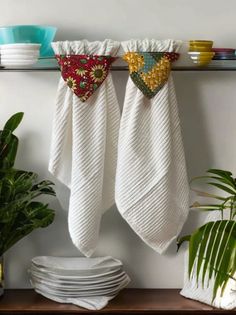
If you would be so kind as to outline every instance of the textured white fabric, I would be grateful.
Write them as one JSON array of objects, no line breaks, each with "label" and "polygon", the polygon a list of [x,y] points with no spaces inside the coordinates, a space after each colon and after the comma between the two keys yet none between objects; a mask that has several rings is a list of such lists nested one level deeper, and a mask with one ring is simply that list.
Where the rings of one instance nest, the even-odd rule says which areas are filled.
[{"label": "textured white fabric", "polygon": [[[180,293],[184,297],[196,300],[213,306],[219,308],[230,310],[236,308],[236,282],[232,279],[230,279],[225,289],[224,294],[221,298],[220,293],[220,289],[217,293],[216,299],[212,302],[214,282],[212,279],[209,283],[209,286],[207,286],[207,281],[206,279],[203,290],[202,286],[197,284],[195,273],[195,268],[193,272],[193,277],[189,280],[188,271],[188,250],[185,255],[185,264],[184,279],[184,283],[183,288]],[[206,222],[218,220],[221,218],[219,212],[215,212],[207,217]],[[201,274],[199,278],[201,280]]]},{"label": "textured white fabric", "polygon": [[[179,233],[188,215],[189,203],[189,191],[183,147],[176,98],[171,75],[169,80],[161,90],[150,100],[144,96],[140,90],[136,87],[131,78],[128,79],[119,136],[117,172],[116,177],[116,189],[115,196],[118,209],[124,218],[138,235],[152,248],[161,254]],[[121,43],[125,52],[130,51],[177,51],[180,43],[172,40],[132,40]]]},{"label": "textured white fabric", "polygon": [[[114,187],[118,137],[120,117],[120,112],[110,72],[107,78],[93,95],[84,103],[70,90],[62,78],[60,80],[57,94],[56,105],[53,124],[52,139],[49,167],[49,171],[67,186],[71,189],[68,220],[69,224],[69,231],[73,242],[84,255],[90,256],[93,252],[97,244],[101,217],[102,213],[111,207],[114,203]],[[81,41],[65,42],[56,42],[52,44],[54,50],[56,54],[86,54],[109,55],[115,56],[120,47],[120,43],[110,40],[106,40],[102,42],[88,42],[86,39]]]}]

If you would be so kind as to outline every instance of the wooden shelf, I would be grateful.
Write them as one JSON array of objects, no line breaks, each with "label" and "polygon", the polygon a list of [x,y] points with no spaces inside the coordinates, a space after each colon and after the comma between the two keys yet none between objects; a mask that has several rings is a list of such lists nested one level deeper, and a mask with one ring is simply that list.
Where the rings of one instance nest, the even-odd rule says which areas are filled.
[{"label": "wooden shelf", "polygon": [[53,314],[117,314],[115,315],[124,314],[144,314],[163,314],[167,315],[174,314],[194,315],[207,314],[229,314],[236,313],[236,311],[227,311],[216,309],[192,300],[186,299],[179,295],[179,289],[125,289],[113,300],[109,303],[107,307],[99,311],[89,311],[70,304],[60,304],[47,299],[31,290],[17,289],[19,290],[11,290],[6,290],[4,294],[0,299],[0,314]]}]

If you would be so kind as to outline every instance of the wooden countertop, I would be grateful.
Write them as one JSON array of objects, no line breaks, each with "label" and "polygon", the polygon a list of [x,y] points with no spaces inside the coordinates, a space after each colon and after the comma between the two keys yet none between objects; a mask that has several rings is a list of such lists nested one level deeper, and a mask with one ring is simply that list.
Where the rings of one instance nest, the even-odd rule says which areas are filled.
[{"label": "wooden countertop", "polygon": [[186,314],[223,314],[236,313],[236,311],[227,311],[216,309],[192,300],[186,299],[179,295],[179,289],[125,289],[114,299],[109,303],[107,307],[99,311],[89,311],[70,304],[60,304],[47,299],[31,290],[23,289],[13,289],[11,290],[5,290],[4,294],[0,299],[0,314],[92,314],[140,314]]}]

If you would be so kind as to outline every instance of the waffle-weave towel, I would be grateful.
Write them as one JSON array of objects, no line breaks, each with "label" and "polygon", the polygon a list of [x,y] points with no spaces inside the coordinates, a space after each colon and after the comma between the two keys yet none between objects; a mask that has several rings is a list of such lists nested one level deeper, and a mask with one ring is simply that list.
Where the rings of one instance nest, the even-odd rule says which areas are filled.
[{"label": "waffle-weave towel", "polygon": [[[115,197],[119,212],[143,241],[156,251],[162,253],[180,232],[189,212],[189,187],[187,177],[186,166],[176,99],[174,87],[171,74],[167,82],[153,98],[148,99],[134,83],[130,77],[128,79],[119,136]],[[173,40],[131,40],[121,43],[125,52],[177,52],[180,43]]]},{"label": "waffle-weave towel", "polygon": [[[54,115],[50,157],[49,166],[49,171],[71,189],[68,218],[69,230],[73,242],[84,255],[90,256],[96,247],[98,240],[99,230],[102,213],[111,207],[114,203],[114,188],[118,137],[120,118],[120,112],[110,72],[101,86],[86,100],[82,102],[61,76],[58,88]],[[90,42],[86,40],[74,41],[56,42],[52,44],[55,54],[60,55],[103,55],[115,56],[120,47],[120,43],[110,40],[106,40],[102,42]]]}]

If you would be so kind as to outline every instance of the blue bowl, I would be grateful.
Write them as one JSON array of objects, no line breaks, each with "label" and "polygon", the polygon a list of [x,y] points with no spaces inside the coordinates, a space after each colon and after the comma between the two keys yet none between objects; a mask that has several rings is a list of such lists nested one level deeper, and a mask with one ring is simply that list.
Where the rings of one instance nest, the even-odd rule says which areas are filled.
[{"label": "blue bowl", "polygon": [[57,29],[58,28],[50,26],[30,25],[15,25],[17,26],[12,26],[0,27],[0,44],[4,44],[25,43],[36,43],[41,44],[40,52],[40,56],[50,56],[55,55],[51,47],[51,43],[55,36]]}]

